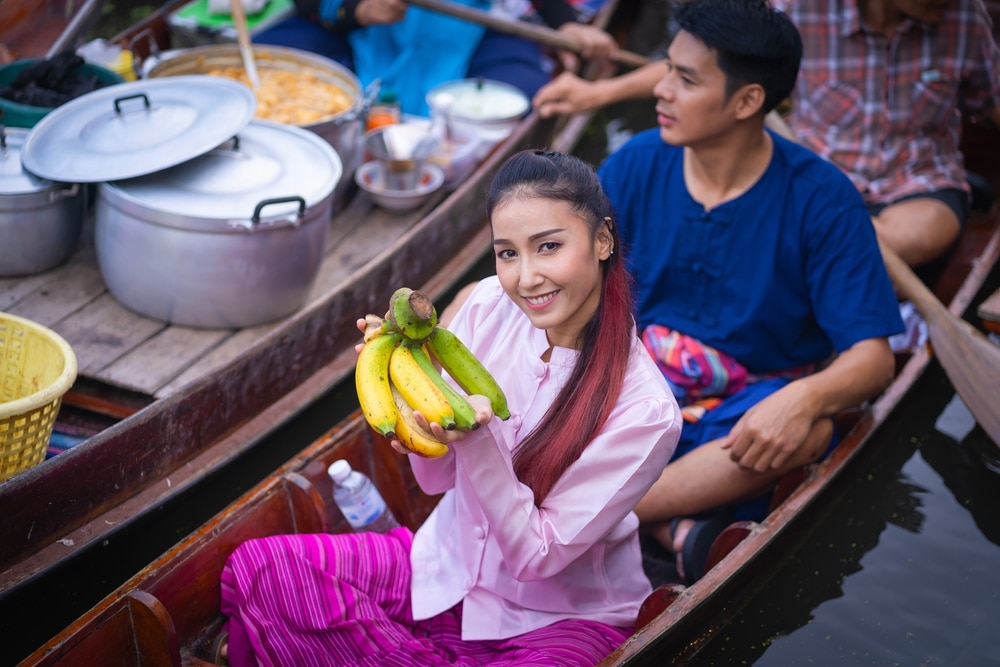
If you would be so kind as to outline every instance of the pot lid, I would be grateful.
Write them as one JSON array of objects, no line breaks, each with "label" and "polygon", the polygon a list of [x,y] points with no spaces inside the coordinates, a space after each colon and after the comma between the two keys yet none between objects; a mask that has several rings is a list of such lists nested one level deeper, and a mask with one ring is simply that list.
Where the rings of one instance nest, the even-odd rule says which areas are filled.
[{"label": "pot lid", "polygon": [[480,78],[446,82],[435,87],[428,93],[427,100],[428,106],[459,118],[475,121],[487,121],[516,119],[528,111],[531,102],[524,93],[515,87],[502,82]]},{"label": "pot lid", "polygon": [[189,75],[121,83],[94,91],[70,101],[46,115],[33,129],[22,150],[22,163],[28,171],[49,180],[76,183],[101,182],[135,177],[173,166],[207,152],[235,134],[251,120],[256,107],[256,98],[249,88],[235,81],[207,75]]},{"label": "pot lid", "polygon": [[114,198],[130,202],[140,207],[138,215],[145,211],[166,212],[179,226],[198,225],[199,220],[223,220],[233,227],[253,228],[255,216],[258,221],[296,213],[304,207],[310,207],[330,196],[341,178],[343,169],[340,157],[329,143],[314,133],[295,126],[254,119],[230,140],[206,153],[176,166],[139,177],[105,184],[103,188]]},{"label": "pot lid", "polygon": [[22,166],[21,157],[24,143],[29,133],[29,129],[21,128],[5,127],[0,124],[0,195],[12,195],[37,193],[54,187],[53,183],[25,171]]}]

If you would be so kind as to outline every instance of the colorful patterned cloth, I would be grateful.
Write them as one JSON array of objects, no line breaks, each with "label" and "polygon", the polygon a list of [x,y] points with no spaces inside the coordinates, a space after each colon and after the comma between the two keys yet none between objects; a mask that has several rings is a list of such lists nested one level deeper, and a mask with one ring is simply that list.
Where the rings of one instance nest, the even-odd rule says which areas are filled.
[{"label": "colorful patterned cloth", "polygon": [[743,390],[748,384],[763,379],[772,378],[797,379],[815,371],[815,363],[777,372],[762,374],[752,374],[734,358],[696,339],[661,325],[650,325],[642,331],[643,344],[665,377],[682,409],[682,416],[686,422],[697,423],[707,411],[717,407],[723,399]]}]

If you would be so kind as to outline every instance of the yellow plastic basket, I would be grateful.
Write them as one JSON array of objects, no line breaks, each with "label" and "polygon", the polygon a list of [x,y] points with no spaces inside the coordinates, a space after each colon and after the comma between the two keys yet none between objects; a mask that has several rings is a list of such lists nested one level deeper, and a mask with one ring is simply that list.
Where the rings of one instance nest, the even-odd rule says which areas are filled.
[{"label": "yellow plastic basket", "polygon": [[64,396],[77,378],[77,362],[73,350],[63,338],[48,328],[24,318],[0,312],[0,481],[5,480],[43,461],[55,420]]}]

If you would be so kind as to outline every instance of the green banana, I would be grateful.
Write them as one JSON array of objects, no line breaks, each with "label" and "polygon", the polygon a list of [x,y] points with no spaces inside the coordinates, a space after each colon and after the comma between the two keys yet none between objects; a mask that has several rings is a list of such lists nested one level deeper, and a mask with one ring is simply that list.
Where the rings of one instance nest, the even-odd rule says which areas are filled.
[{"label": "green banana", "polygon": [[428,336],[427,347],[440,366],[451,375],[468,395],[482,395],[489,398],[494,415],[504,420],[510,417],[506,396],[493,377],[462,341],[449,330],[436,326]]},{"label": "green banana", "polygon": [[389,373],[389,366],[392,353],[403,340],[399,334],[385,334],[373,337],[364,345],[358,356],[355,373],[356,387],[360,406],[370,426],[379,433],[388,438],[393,438],[398,418],[398,413],[392,394]]},{"label": "green banana", "polygon": [[456,428],[454,412],[446,396],[424,372],[414,358],[413,347],[404,343],[394,348],[389,360],[389,376],[391,383],[415,411],[419,411],[429,422],[435,422],[450,431]]},{"label": "green banana", "polygon": [[430,299],[422,292],[403,287],[395,291],[390,300],[390,307],[387,315],[392,327],[411,340],[424,341],[437,324],[438,319],[436,311]]},{"label": "green banana", "polygon": [[443,378],[424,348],[415,343],[403,342],[410,347],[415,360],[425,375],[442,391],[453,410],[456,427],[465,430],[471,430],[479,427],[475,420],[476,414],[475,409],[464,396],[455,389],[448,381]]}]

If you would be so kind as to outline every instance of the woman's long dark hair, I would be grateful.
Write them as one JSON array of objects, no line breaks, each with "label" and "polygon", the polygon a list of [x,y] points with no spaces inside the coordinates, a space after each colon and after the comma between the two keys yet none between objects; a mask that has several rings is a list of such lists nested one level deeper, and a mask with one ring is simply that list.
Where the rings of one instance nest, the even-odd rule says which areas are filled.
[{"label": "woman's long dark hair", "polygon": [[493,180],[488,193],[487,210],[491,220],[494,209],[513,199],[535,198],[564,201],[588,223],[592,240],[606,227],[612,241],[612,254],[602,262],[601,299],[595,314],[585,327],[579,358],[571,376],[537,427],[527,436],[514,455],[514,469],[519,479],[533,490],[536,505],[541,505],[555,483],[603,427],[618,399],[625,375],[631,348],[633,326],[630,278],[626,271],[612,208],[592,166],[575,157],[551,152],[529,150],[516,154],[503,165]]}]

